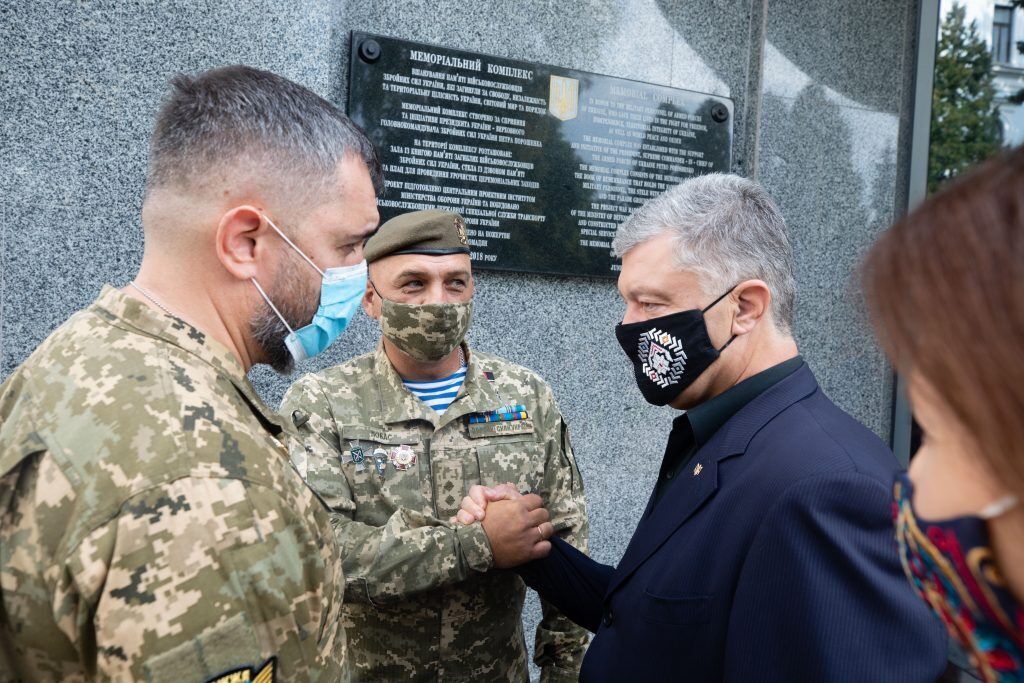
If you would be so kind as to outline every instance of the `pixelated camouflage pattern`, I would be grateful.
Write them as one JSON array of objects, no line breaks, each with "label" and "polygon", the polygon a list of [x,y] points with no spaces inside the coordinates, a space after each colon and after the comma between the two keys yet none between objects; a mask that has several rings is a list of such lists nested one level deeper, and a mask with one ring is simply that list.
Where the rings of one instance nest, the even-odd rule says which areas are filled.
[{"label": "pixelated camouflage pattern", "polygon": [[0,387],[0,680],[202,681],[243,666],[258,667],[275,655],[278,681],[333,681],[347,679],[339,586],[343,579],[327,510],[291,465],[289,450],[302,445],[253,391],[237,359],[218,343],[178,319],[161,314],[107,286],[95,303],[71,317]]},{"label": "pixelated camouflage pattern", "polygon": [[[490,546],[479,523],[466,526],[449,524],[471,484],[510,482],[541,495],[550,510],[557,533],[585,551],[588,531],[582,485],[562,417],[547,384],[532,372],[491,355],[467,350],[468,366],[465,382],[451,406],[440,415],[408,391],[380,346],[376,351],[315,375],[305,375],[287,393],[281,411],[302,425],[300,432],[319,436],[320,447],[305,460],[307,481],[332,507],[346,575],[344,615],[351,664],[358,679],[378,681],[526,681],[529,675],[521,616],[526,587],[513,572],[492,569]],[[545,603],[536,638],[536,660],[545,681],[576,681],[588,635]],[[470,434],[469,416],[498,408],[507,403],[523,403],[530,416],[515,431]],[[389,464],[382,479],[370,460],[375,449],[392,450],[405,443],[417,452],[416,466],[402,472]],[[354,446],[363,451],[362,470],[351,456]]]},{"label": "pixelated camouflage pattern", "polygon": [[380,322],[382,333],[398,348],[418,361],[436,361],[450,354],[464,339],[472,318],[472,301],[461,303],[421,304],[404,304],[382,299],[382,308]]}]

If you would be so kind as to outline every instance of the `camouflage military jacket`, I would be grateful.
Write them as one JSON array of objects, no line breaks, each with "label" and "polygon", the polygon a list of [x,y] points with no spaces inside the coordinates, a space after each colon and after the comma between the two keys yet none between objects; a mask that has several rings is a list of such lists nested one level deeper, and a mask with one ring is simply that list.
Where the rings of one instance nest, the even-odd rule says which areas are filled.
[{"label": "camouflage military jacket", "polygon": [[[380,345],[376,352],[300,380],[287,393],[282,408],[306,433],[320,435],[323,447],[310,452],[298,468],[333,509],[346,577],[344,614],[350,661],[357,679],[379,681],[524,681],[529,676],[521,617],[526,587],[513,572],[493,570],[490,546],[480,524],[461,526],[448,523],[471,484],[512,482],[543,497],[558,534],[585,551],[587,528],[583,491],[564,423],[549,387],[536,374],[489,354],[471,353],[464,383],[450,407],[440,415],[407,390]],[[536,639],[536,659],[545,680],[575,680],[587,641],[585,632],[545,604]],[[522,404],[527,415],[512,421],[478,422],[483,415],[506,404]]]},{"label": "camouflage military jacket", "polygon": [[107,286],[94,304],[71,317],[0,387],[0,680],[202,681],[245,666],[265,674],[274,666],[278,680],[338,681],[346,644],[340,620],[340,564],[327,510],[294,469],[282,440],[294,441],[251,388],[237,359],[221,345],[179,320],[163,315]]}]

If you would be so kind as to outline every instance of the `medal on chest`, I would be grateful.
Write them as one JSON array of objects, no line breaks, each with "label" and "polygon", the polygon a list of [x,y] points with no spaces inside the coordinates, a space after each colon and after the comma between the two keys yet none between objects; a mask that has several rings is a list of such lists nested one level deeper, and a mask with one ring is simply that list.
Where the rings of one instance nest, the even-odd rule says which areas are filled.
[{"label": "medal on chest", "polygon": [[417,458],[416,454],[412,447],[406,444],[403,444],[391,449],[389,456],[389,460],[397,471],[405,471],[410,469],[416,464]]},{"label": "medal on chest", "polygon": [[389,459],[388,453],[383,448],[376,448],[373,453],[373,462],[380,479],[384,478]]},{"label": "medal on chest", "polygon": [[364,452],[360,445],[358,439],[350,444],[349,450],[347,454],[351,463],[354,465],[357,472],[361,472],[365,470],[365,466],[364,462],[366,457]]}]

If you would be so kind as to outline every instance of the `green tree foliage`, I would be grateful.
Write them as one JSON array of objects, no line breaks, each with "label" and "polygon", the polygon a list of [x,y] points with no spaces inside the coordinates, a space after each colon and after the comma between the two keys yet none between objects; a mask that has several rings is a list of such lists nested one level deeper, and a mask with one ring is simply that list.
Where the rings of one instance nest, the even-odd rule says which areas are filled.
[{"label": "green tree foliage", "polygon": [[1000,127],[993,83],[992,57],[974,22],[966,23],[964,6],[955,4],[942,22],[936,59],[933,95],[928,190],[933,193],[944,183],[996,153],[1000,147]]}]

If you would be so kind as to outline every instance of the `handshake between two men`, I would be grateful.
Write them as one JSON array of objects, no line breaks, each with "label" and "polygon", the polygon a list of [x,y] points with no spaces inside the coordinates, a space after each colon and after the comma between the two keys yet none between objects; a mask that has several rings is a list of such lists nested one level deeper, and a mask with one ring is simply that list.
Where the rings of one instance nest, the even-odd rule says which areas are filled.
[{"label": "handshake between two men", "polygon": [[547,556],[551,549],[550,538],[554,532],[549,513],[543,506],[545,502],[536,494],[519,492],[513,484],[507,483],[491,487],[476,485],[472,486],[462,502],[460,511],[450,521],[467,525],[480,521],[491,545],[494,567],[499,568],[510,568]]}]

